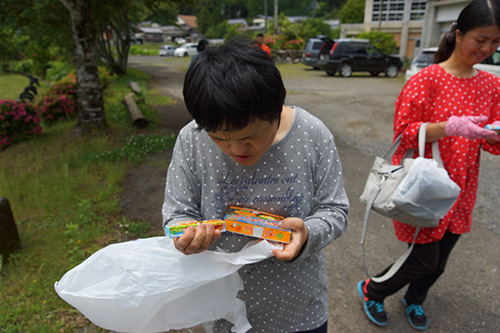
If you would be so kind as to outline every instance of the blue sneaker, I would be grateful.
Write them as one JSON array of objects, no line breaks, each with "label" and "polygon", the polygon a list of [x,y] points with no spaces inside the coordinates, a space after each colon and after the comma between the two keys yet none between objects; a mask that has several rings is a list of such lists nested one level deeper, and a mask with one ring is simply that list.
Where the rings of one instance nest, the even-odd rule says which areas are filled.
[{"label": "blue sneaker", "polygon": [[364,305],[364,309],[365,313],[370,321],[379,326],[387,326],[387,318],[386,314],[384,310],[384,303],[378,302],[371,300],[367,297],[367,292],[366,287],[370,280],[371,279],[367,279],[367,280],[359,282],[357,286],[358,292],[362,299]]},{"label": "blue sneaker", "polygon": [[403,299],[403,303],[406,309],[405,311],[407,316],[408,321],[412,327],[418,330],[425,330],[427,327],[427,316],[424,311],[421,305],[410,304],[408,305],[405,299]]}]

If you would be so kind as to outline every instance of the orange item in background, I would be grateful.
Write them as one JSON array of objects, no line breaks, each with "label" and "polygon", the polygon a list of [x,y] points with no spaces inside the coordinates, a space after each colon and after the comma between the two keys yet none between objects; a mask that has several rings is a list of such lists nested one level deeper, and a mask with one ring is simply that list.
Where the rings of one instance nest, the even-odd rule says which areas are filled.
[{"label": "orange item in background", "polygon": [[277,225],[284,217],[248,208],[246,208],[231,206],[225,216],[226,227],[226,231],[230,231],[235,233],[253,237],[260,238],[283,243],[290,243],[292,234],[291,230],[279,228]]}]

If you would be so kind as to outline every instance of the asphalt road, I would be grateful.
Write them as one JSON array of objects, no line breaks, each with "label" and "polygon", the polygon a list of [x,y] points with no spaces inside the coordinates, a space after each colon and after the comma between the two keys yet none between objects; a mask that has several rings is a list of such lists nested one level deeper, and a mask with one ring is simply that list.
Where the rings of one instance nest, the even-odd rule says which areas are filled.
[{"label": "asphalt road", "polygon": [[[401,300],[404,290],[386,299],[386,308],[389,324],[384,328],[379,328],[369,323],[362,311],[362,304],[356,290],[357,281],[365,278],[362,262],[362,249],[359,243],[362,229],[364,207],[358,200],[375,155],[383,153],[390,145],[392,137],[392,122],[394,102],[404,83],[404,75],[394,79],[384,77],[356,76],[351,78],[329,77],[322,72],[307,69],[301,65],[280,67],[288,93],[286,103],[290,105],[299,105],[322,119],[335,136],[342,162],[345,184],[351,203],[348,228],[345,234],[326,249],[327,267],[330,284],[330,305],[329,332],[413,332],[407,322]],[[500,285],[500,232],[498,202],[500,195],[500,180],[496,175],[499,158],[483,154],[480,187],[474,216],[475,220],[471,233],[462,236],[448,262],[447,270],[431,290],[424,306],[429,318],[429,332],[500,332],[500,299],[498,292]],[[130,66],[151,74],[151,87],[175,98],[178,104],[163,119],[174,122],[172,128],[178,128],[190,119],[182,108],[182,83],[183,73],[190,59],[168,59],[157,57],[130,58]],[[373,212],[367,239],[368,261],[373,274],[391,263],[406,247],[395,239],[391,222]]]}]

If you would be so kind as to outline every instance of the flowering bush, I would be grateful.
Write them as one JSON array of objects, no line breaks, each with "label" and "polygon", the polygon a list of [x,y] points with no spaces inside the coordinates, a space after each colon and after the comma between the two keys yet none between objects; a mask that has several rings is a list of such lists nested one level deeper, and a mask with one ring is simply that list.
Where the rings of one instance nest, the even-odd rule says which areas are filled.
[{"label": "flowering bush", "polygon": [[40,102],[36,104],[36,108],[40,114],[41,117],[46,125],[50,126],[60,121],[66,121],[71,119],[76,116],[75,103],[70,96],[66,95],[50,95],[46,97]]},{"label": "flowering bush", "polygon": [[47,90],[46,96],[51,98],[56,99],[60,96],[64,95],[68,97],[75,103],[76,103],[77,96],[76,89],[76,84],[72,79],[68,79],[66,78],[54,84],[48,91]]},{"label": "flowering bush", "polygon": [[76,87],[76,78],[73,71],[64,78],[53,85],[47,92],[44,98],[36,104],[36,108],[44,122],[47,126],[51,126],[60,121],[66,121],[75,117],[76,113],[76,102],[77,98]]},{"label": "flowering bush", "polygon": [[11,100],[0,100],[0,151],[15,143],[23,140],[29,137],[29,136],[41,133],[40,119],[36,110],[31,104],[18,102]]},{"label": "flowering bush", "polygon": [[289,40],[288,42],[284,43],[283,44],[284,49],[295,50],[300,50],[304,47],[304,43],[303,39],[299,38],[297,39]]}]

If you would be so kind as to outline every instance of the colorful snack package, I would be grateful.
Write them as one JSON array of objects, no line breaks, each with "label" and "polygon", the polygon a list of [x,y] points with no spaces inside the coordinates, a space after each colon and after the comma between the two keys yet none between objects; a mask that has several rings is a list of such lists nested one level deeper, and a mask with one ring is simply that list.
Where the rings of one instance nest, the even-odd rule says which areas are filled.
[{"label": "colorful snack package", "polygon": [[187,220],[189,221],[184,221],[180,223],[171,225],[165,225],[165,231],[169,238],[175,238],[181,236],[186,228],[191,227],[196,227],[201,224],[213,224],[215,227],[215,229],[219,229],[223,232],[226,232],[225,225],[225,221],[221,220],[203,220],[205,221]]},{"label": "colorful snack package", "polygon": [[226,227],[226,231],[230,231],[234,233],[265,239],[277,242],[286,243],[290,243],[292,234],[291,230],[279,228],[277,225],[284,217],[265,212],[259,211],[254,209],[231,206],[225,216]]}]

